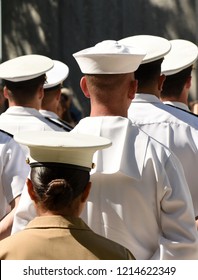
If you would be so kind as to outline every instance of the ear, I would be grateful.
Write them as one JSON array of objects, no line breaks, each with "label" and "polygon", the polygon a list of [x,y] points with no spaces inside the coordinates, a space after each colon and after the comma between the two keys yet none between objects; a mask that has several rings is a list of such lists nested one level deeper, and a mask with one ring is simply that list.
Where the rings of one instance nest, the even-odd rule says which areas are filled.
[{"label": "ear", "polygon": [[90,95],[88,90],[87,85],[86,77],[84,75],[81,79],[80,84],[80,86],[85,96],[85,97],[90,98]]},{"label": "ear", "polygon": [[128,95],[129,99],[132,99],[130,100],[134,99],[135,95],[136,91],[137,93],[138,81],[137,80],[133,80],[132,79],[131,84],[130,90]]},{"label": "ear", "polygon": [[91,182],[88,182],[82,194],[81,198],[81,202],[84,203],[85,203],[89,195],[91,187]]},{"label": "ear", "polygon": [[198,231],[198,220],[196,220],[196,225]]},{"label": "ear", "polygon": [[40,85],[38,89],[38,93],[39,99],[41,99],[42,100],[44,96],[44,89],[42,85]]},{"label": "ear", "polygon": [[163,88],[163,84],[166,78],[167,77],[163,74],[164,75],[160,75],[158,82],[158,90],[161,92]]},{"label": "ear", "polygon": [[60,101],[61,95],[61,89],[60,87],[57,91],[56,98],[57,101]]},{"label": "ear", "polygon": [[190,89],[191,86],[192,76],[189,76],[186,82],[186,85],[187,89]]},{"label": "ear", "polygon": [[26,183],[28,190],[29,195],[31,199],[35,202],[37,201],[33,187],[32,181],[28,178],[27,177]]},{"label": "ear", "polygon": [[4,85],[3,92],[4,96],[7,100],[9,96],[8,92],[8,88],[5,86]]}]

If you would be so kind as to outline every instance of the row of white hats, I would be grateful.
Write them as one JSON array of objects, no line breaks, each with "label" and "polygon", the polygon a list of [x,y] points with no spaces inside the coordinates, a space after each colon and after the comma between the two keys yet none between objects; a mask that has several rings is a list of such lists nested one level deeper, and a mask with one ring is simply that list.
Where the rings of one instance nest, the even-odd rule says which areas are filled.
[{"label": "row of white hats", "polygon": [[[141,63],[147,63],[165,57],[163,64],[163,70],[166,74],[175,73],[185,68],[194,63],[197,58],[198,53],[197,46],[188,41],[182,40],[177,40],[169,41],[163,38],[149,35],[140,35],[123,39],[117,42],[112,40],[103,41],[95,46],[73,54],[83,73],[94,73],[98,74],[105,73],[122,73],[133,72],[138,68]],[[111,146],[111,141],[107,139],[99,137],[87,135],[79,135],[71,133],[50,131],[44,131],[42,132],[37,132],[37,137],[35,137],[35,132],[21,132],[14,136],[15,140],[22,144],[27,145],[30,149],[30,162],[56,162],[63,163],[85,168],[90,169],[92,165],[92,158],[95,151]],[[46,88],[57,85],[65,79],[69,73],[69,69],[65,64],[40,55],[25,55],[5,62],[0,65],[0,78],[16,82],[32,79],[42,74],[47,73],[47,79]],[[140,50],[144,46],[146,50]]]},{"label": "row of white hats", "polygon": [[194,64],[198,57],[198,49],[197,45],[190,41],[181,39],[176,39],[168,41],[164,38],[150,35],[136,35],[138,36],[133,36],[125,38],[118,42],[128,45],[133,45],[137,47],[144,46],[147,54],[143,59],[142,64],[151,62],[164,57],[163,64],[162,62],[161,72],[166,75],[172,75],[177,73],[181,71]]},{"label": "row of white hats", "polygon": [[97,44],[95,46],[78,52],[73,55],[78,63],[82,73],[91,74],[97,74],[106,73],[108,74],[134,72],[138,68],[139,64],[144,64],[152,62],[164,57],[162,65],[162,73],[166,75],[173,75],[194,64],[198,57],[198,47],[190,41],[181,39],[170,40],[170,41],[162,37],[149,35],[137,35],[124,38],[118,41],[107,40]]},{"label": "row of white hats", "polygon": [[[99,43],[94,46],[75,53],[73,55],[77,62],[82,72],[86,74],[98,74],[105,73],[109,74],[134,72],[138,68],[140,64],[151,62],[164,57],[164,60],[162,64],[162,73],[166,75],[172,75],[186,68],[194,63],[198,56],[198,47],[193,43],[189,41],[180,39],[172,40],[170,41],[162,37],[149,35],[137,35],[122,39],[118,41],[110,40],[106,40]],[[65,63],[55,60],[54,61],[47,57],[34,54],[32,55],[26,55],[11,59],[1,64],[0,65],[0,78],[11,81],[16,82],[32,79],[46,72],[47,78],[44,88],[47,88],[55,86],[64,81],[69,76],[69,68]]]}]

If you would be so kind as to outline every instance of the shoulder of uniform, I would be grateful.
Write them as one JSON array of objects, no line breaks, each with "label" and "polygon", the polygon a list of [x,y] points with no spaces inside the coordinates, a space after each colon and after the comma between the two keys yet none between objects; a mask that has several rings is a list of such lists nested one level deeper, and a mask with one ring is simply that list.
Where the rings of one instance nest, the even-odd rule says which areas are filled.
[{"label": "shoulder of uniform", "polygon": [[193,115],[193,116],[198,117],[198,115],[190,111],[188,111],[184,109],[170,104],[165,104],[167,105],[182,111],[188,114]]},{"label": "shoulder of uniform", "polygon": [[57,119],[63,124],[70,128],[72,131],[73,127],[73,126],[67,122],[59,118]]},{"label": "shoulder of uniform", "polygon": [[71,125],[61,122],[60,119],[58,119],[56,120],[49,117],[45,117],[45,119],[59,127],[68,132],[72,130],[73,128]]},{"label": "shoulder of uniform", "polygon": [[13,134],[10,133],[1,129],[0,128],[0,132],[1,132],[13,138]]}]

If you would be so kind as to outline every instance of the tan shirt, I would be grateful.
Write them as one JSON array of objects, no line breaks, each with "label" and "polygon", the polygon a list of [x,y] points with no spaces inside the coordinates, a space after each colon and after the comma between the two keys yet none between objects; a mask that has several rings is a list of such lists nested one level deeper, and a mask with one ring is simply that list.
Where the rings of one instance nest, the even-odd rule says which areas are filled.
[{"label": "tan shirt", "polygon": [[41,217],[37,217],[29,223],[25,229],[5,239],[0,242],[0,260],[36,260],[40,259],[51,260],[77,260],[104,260],[135,259],[127,249],[116,243],[96,234],[79,218],[65,218],[61,216],[43,216]]}]

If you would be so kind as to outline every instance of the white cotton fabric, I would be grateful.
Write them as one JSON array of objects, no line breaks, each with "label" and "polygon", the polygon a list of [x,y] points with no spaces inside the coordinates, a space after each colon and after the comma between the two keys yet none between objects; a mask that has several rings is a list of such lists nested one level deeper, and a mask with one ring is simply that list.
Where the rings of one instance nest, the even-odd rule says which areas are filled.
[{"label": "white cotton fabric", "polygon": [[127,46],[132,46],[138,48],[144,48],[146,53],[145,57],[143,59],[141,64],[149,63],[155,61],[164,57],[171,49],[171,42],[166,39],[162,37],[150,35],[133,35],[135,36],[130,36],[122,39],[118,41],[120,44],[123,44]]},{"label": "white cotton fabric", "polygon": [[183,110],[185,110],[189,112],[190,112],[190,109],[189,108],[185,103],[176,101],[163,101],[164,104],[170,105],[174,106]]},{"label": "white cotton fabric", "polygon": [[194,208],[195,216],[198,216],[198,189],[197,185],[198,179],[197,169],[198,165],[198,124],[197,117],[183,111],[164,104],[155,96],[150,94],[142,94],[140,93],[135,95],[135,97],[132,102],[128,111],[128,117],[143,130],[157,140],[171,149],[176,155],[180,161],[183,167],[186,178],[192,197]]},{"label": "white cotton fabric", "polygon": [[[12,134],[13,135],[21,131],[35,131],[35,138],[36,136],[36,132],[39,131],[49,130],[64,131],[64,129],[50,122],[37,110],[33,108],[28,107],[16,106],[10,106],[5,112],[0,115],[0,129],[4,130]],[[23,146],[23,150],[27,156],[28,152],[27,148]]]},{"label": "white cotton fabric", "polygon": [[112,140],[112,146],[105,150],[97,152],[94,159],[96,167],[91,176],[92,188],[84,211],[82,217],[94,231],[121,244],[130,249],[137,259],[198,259],[198,253],[197,232],[195,226],[192,202],[181,165],[176,157],[166,148],[141,131],[137,126],[133,125],[128,119],[120,117],[89,117],[80,121],[78,125],[73,129],[71,133],[85,133],[103,136]]},{"label": "white cotton fabric", "polygon": [[14,58],[4,62],[0,64],[0,78],[14,82],[19,82],[33,79],[43,74],[52,68],[54,64],[52,60],[49,58],[45,56],[34,54],[30,54],[32,55],[25,55]]},{"label": "white cotton fabric", "polygon": [[181,71],[194,64],[197,59],[198,55],[198,46],[193,43],[187,40],[179,39],[173,39],[175,40],[170,40],[171,45],[171,49],[170,51],[165,57],[162,63],[161,70],[162,74],[167,75],[165,76],[173,75]]},{"label": "white cotton fabric", "polygon": [[77,62],[80,68],[82,73],[89,74],[116,74],[131,73],[135,71],[139,66],[146,53],[142,48],[138,48],[131,46],[126,46],[123,44],[121,44],[114,40],[104,40],[93,47],[87,48],[78,52],[74,53],[73,55]]},{"label": "white cotton fabric", "polygon": [[15,198],[20,195],[22,191],[29,171],[29,167],[25,161],[25,157],[19,145],[9,136],[5,132],[0,132],[0,220],[7,214],[7,210],[10,202]]},{"label": "white cotton fabric", "polygon": [[[80,121],[70,133],[84,133],[93,135],[106,137],[112,141],[112,146],[102,151],[97,152],[94,156],[93,161],[96,165],[91,174],[92,189],[83,212],[82,217],[95,232],[115,241],[128,248],[134,255],[138,259],[198,259],[198,237],[194,220],[194,213],[191,198],[180,162],[171,151],[150,137],[135,125],[133,125],[129,119],[120,117],[88,117]],[[22,195],[15,217],[12,233],[21,230],[36,214],[32,203],[26,191]]]},{"label": "white cotton fabric", "polygon": [[[53,59],[54,66],[50,70],[46,72],[46,81],[44,85],[44,89],[46,89],[54,87],[60,84],[68,77],[69,73],[69,67],[64,63],[60,61],[54,60]],[[47,95],[47,92],[46,93]]]}]

